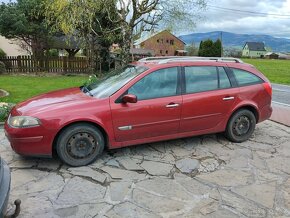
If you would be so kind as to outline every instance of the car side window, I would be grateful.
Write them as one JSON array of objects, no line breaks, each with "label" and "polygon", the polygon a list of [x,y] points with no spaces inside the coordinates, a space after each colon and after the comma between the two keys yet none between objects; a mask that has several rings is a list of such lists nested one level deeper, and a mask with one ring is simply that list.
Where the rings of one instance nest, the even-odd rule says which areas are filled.
[{"label": "car side window", "polygon": [[218,89],[218,78],[217,69],[216,67],[212,67],[202,66],[201,67],[197,66],[192,66],[190,67],[185,67],[185,77],[186,93],[193,93],[207,91],[214,90]]},{"label": "car side window", "polygon": [[173,96],[177,94],[178,72],[178,68],[176,67],[172,67],[174,68],[168,68],[159,70],[151,73],[140,80],[136,83],[128,90],[128,94],[133,94],[137,96],[138,101],[141,100],[151,99],[164,97]]},{"label": "car side window", "polygon": [[235,77],[236,80],[239,86],[243,86],[247,85],[258,84],[263,82],[263,80],[257,76],[247,71],[239,69],[231,68]]},{"label": "car side window", "polygon": [[222,89],[230,88],[231,86],[231,84],[226,72],[224,68],[222,67],[218,67],[219,77],[219,79],[220,83],[219,88]]}]

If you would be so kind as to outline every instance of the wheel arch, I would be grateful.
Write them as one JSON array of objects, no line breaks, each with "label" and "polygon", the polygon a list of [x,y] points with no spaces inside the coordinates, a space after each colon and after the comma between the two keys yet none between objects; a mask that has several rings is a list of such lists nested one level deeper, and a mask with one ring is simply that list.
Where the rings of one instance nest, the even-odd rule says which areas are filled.
[{"label": "wheel arch", "polygon": [[238,107],[232,112],[227,121],[227,124],[235,113],[243,109],[246,109],[252,112],[254,115],[256,119],[256,124],[258,123],[259,119],[259,115],[257,107],[256,107],[253,105],[242,105]]},{"label": "wheel arch", "polygon": [[109,146],[109,137],[107,133],[104,128],[100,125],[94,122],[90,121],[75,121],[70,123],[69,123],[65,125],[58,131],[53,140],[52,147],[52,156],[55,157],[57,156],[56,147],[56,143],[59,136],[64,130],[73,125],[80,124],[89,124],[99,129],[101,132],[104,138],[105,144],[105,148],[108,148]]}]

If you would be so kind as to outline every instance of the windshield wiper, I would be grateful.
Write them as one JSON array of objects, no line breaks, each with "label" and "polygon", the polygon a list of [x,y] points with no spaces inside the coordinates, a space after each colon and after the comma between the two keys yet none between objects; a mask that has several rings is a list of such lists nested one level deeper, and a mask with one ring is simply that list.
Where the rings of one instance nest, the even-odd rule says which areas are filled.
[{"label": "windshield wiper", "polygon": [[81,87],[81,90],[85,93],[89,93],[90,96],[93,97],[93,95],[88,88],[84,85],[84,86]]}]

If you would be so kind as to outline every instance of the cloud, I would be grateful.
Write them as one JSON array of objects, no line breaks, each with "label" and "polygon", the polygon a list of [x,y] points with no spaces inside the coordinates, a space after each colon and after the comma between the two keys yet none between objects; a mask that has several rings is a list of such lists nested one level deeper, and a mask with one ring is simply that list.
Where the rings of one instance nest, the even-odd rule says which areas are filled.
[{"label": "cloud", "polygon": [[[208,8],[200,13],[201,19],[196,21],[196,29],[189,29],[181,33],[176,30],[176,34],[183,34],[196,32],[225,31],[237,33],[262,34],[267,34],[279,37],[285,37],[290,38],[290,4],[290,0],[220,0],[207,0]],[[274,14],[289,15],[289,16],[278,16],[268,15],[268,16],[251,13],[246,13],[221,9],[212,7],[211,6],[233,9],[263,13]],[[9,2],[9,0],[0,0],[0,4],[2,2]]]},{"label": "cloud", "polygon": [[[187,31],[189,32],[198,32],[221,31],[225,31],[237,33],[262,34],[267,34],[279,37],[285,37],[289,38],[290,36],[290,0],[251,0],[209,0],[207,9],[201,13],[202,19],[197,22],[196,29]],[[220,8],[226,8],[244,11],[259,12],[257,13],[247,13],[222,9]],[[269,14],[289,15],[289,16],[275,16]],[[258,13],[266,13],[269,15],[262,15]]]}]

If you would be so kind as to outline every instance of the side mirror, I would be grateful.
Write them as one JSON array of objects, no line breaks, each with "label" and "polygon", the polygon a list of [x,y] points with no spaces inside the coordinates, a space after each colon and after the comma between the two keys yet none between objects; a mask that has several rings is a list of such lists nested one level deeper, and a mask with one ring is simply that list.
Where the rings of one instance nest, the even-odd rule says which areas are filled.
[{"label": "side mirror", "polygon": [[137,96],[136,96],[132,94],[126,94],[128,95],[124,95],[122,98],[122,102],[125,103],[137,103]]}]

